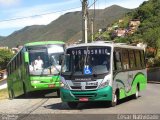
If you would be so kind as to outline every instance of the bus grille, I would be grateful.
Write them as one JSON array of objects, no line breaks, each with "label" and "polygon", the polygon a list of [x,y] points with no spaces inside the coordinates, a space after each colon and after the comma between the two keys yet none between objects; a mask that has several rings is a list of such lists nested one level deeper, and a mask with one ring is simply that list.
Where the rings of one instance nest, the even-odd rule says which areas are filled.
[{"label": "bus grille", "polygon": [[85,86],[85,89],[96,89],[98,87],[96,86]]},{"label": "bus grille", "polygon": [[71,88],[77,90],[81,90],[81,86],[70,86]]},{"label": "bus grille", "polygon": [[[85,86],[85,90],[89,90],[96,89],[98,87],[96,86]],[[80,86],[69,86],[73,89],[71,90],[83,90],[81,88],[83,87]]]},{"label": "bus grille", "polygon": [[79,94],[73,93],[73,95],[77,98],[81,98],[85,97],[90,98],[96,97],[96,93],[87,93],[83,94],[85,93]]}]

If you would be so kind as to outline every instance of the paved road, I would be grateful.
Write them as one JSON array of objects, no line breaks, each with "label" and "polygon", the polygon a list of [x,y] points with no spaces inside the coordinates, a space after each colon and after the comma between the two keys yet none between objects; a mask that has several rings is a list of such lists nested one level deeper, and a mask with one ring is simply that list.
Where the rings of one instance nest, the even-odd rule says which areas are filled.
[{"label": "paved road", "polygon": [[44,98],[39,97],[24,99],[5,100],[1,100],[0,103],[0,113],[9,113],[13,114],[17,113],[24,114],[80,114],[129,114],[156,114],[156,113],[160,114],[160,84],[148,84],[147,88],[148,89],[140,93],[140,97],[137,100],[130,98],[125,99],[120,101],[120,104],[115,107],[110,107],[105,103],[101,102],[97,103],[90,103],[80,104],[76,110],[70,110],[66,103],[61,103],[61,102],[60,98],[53,97],[57,94],[48,94],[48,97]]}]

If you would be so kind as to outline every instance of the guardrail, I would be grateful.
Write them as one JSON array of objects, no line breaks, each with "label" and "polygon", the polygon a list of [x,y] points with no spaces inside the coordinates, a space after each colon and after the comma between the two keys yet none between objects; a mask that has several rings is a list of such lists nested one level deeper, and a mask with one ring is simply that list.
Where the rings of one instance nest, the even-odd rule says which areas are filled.
[{"label": "guardrail", "polygon": [[1,70],[0,73],[0,81],[2,81],[6,79],[7,78],[7,74],[6,70]]}]

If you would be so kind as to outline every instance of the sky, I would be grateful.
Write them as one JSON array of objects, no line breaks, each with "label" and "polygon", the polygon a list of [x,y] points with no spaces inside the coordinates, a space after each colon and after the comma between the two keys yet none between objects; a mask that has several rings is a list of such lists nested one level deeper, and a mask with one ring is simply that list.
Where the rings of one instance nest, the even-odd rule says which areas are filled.
[{"label": "sky", "polygon": [[[81,11],[81,1],[83,0],[0,0],[0,36],[7,36],[14,32],[23,28],[26,26],[37,25],[46,25],[53,21],[62,15],[68,12],[77,11]],[[97,0],[96,5],[96,9],[103,9],[112,5],[119,5],[126,8],[132,8],[130,9],[136,8],[142,3],[147,0]],[[93,0],[88,0],[89,2],[88,1],[89,7],[95,1]]]}]

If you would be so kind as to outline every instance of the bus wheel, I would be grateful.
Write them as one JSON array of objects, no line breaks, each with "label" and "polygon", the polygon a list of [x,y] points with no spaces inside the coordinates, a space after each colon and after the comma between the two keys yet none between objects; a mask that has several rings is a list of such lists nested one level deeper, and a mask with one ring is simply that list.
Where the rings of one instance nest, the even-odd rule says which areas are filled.
[{"label": "bus wheel", "polygon": [[118,101],[118,97],[117,92],[116,92],[113,97],[113,98],[111,102],[111,107],[115,107],[116,106]]},{"label": "bus wheel", "polygon": [[69,102],[67,103],[70,108],[73,109],[77,108],[78,104],[77,102]]},{"label": "bus wheel", "polygon": [[9,99],[12,100],[13,99],[11,93],[11,91],[8,91],[9,95]]},{"label": "bus wheel", "polygon": [[12,88],[9,94],[9,99],[11,100],[15,98],[14,92]]},{"label": "bus wheel", "polygon": [[60,95],[60,90],[58,88],[57,92],[57,96],[59,99]]},{"label": "bus wheel", "polygon": [[139,90],[137,85],[136,90],[136,92],[133,96],[134,99],[137,99],[139,96]]},{"label": "bus wheel", "polygon": [[24,97],[28,97],[26,90],[25,83],[23,81],[23,87]]}]

